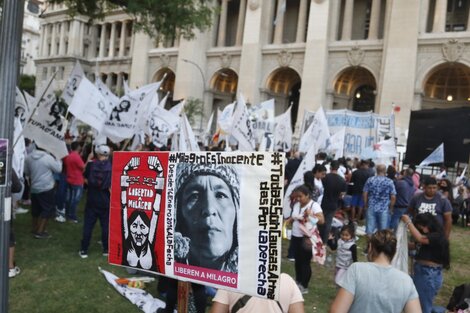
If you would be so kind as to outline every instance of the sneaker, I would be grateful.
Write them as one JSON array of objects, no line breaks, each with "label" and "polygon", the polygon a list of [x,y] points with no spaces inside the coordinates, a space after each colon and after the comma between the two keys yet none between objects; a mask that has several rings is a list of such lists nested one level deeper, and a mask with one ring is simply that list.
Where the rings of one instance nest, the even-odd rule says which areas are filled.
[{"label": "sneaker", "polygon": [[288,258],[288,261],[294,262],[295,260],[295,258]]},{"label": "sneaker", "polygon": [[78,224],[80,222],[78,221],[80,220],[76,219],[69,218],[68,221],[72,223]]},{"label": "sneaker", "polygon": [[103,251],[102,255],[105,257],[108,257],[109,254],[108,251]]},{"label": "sneaker", "polygon": [[19,208],[16,208],[15,213],[18,214],[24,214],[28,212],[30,210],[21,207],[17,207]]},{"label": "sneaker", "polygon": [[81,249],[78,253],[81,258],[83,259],[88,258],[88,255],[86,251],[82,250]]},{"label": "sneaker", "polygon": [[61,223],[62,223],[66,222],[66,218],[64,216],[58,215],[57,217],[56,215],[55,221]]},{"label": "sneaker", "polygon": [[39,239],[47,239],[51,238],[51,235],[45,231],[41,233],[36,233],[34,234],[34,238]]},{"label": "sneaker", "polygon": [[11,278],[15,277],[21,273],[21,271],[19,267],[18,266],[14,266],[16,267],[9,269],[9,278]]},{"label": "sneaker", "polygon": [[25,205],[29,205],[27,206],[31,205],[31,200],[27,199],[29,200],[23,200],[19,201],[21,202],[21,204]]}]

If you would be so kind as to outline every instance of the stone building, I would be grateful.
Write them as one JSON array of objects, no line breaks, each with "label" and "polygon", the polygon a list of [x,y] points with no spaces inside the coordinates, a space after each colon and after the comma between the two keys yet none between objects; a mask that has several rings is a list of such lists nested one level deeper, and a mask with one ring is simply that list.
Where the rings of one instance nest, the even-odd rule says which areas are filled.
[{"label": "stone building", "polygon": [[205,104],[204,120],[193,127],[201,129],[213,110],[233,101],[238,92],[242,92],[249,103],[256,103],[274,97],[276,101],[276,114],[282,113],[289,105],[293,106],[292,115],[297,131],[301,123],[304,110],[315,110],[321,105],[326,109],[346,108],[358,111],[373,111],[380,114],[390,114],[395,107],[398,140],[403,143],[411,110],[465,106],[470,105],[470,53],[467,47],[470,40],[469,8],[470,0],[231,0],[216,0],[221,11],[215,18],[210,31],[196,34],[195,40],[188,41],[182,38],[159,42],[144,34],[134,32],[132,18],[119,11],[112,11],[102,20],[89,24],[86,17],[68,17],[66,7],[49,5],[42,18],[40,56],[36,59],[38,87],[54,72],[58,70],[58,80],[66,79],[76,60],[80,61],[88,75],[93,78],[96,72],[112,88],[119,92],[123,81],[128,79],[131,88],[158,80],[167,74],[161,93],[169,92],[173,100],[191,97],[202,99]]},{"label": "stone building", "polygon": [[35,59],[38,57],[40,36],[40,25],[39,16],[41,8],[41,2],[37,0],[30,0],[25,2],[23,26],[21,50],[20,67],[20,73],[28,75],[36,75]]}]

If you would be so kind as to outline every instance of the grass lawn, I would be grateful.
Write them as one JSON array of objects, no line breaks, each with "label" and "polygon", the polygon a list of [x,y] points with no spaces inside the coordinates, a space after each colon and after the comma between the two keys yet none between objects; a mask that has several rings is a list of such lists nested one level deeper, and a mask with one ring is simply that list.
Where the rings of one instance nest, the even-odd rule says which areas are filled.
[{"label": "grass lawn", "polygon": [[[129,277],[125,269],[107,264],[107,259],[101,255],[101,246],[97,243],[100,239],[100,226],[96,224],[94,235],[87,259],[81,259],[78,255],[83,224],[61,223],[50,221],[48,229],[53,238],[45,240],[34,239],[31,234],[31,218],[29,214],[18,215],[14,223],[15,233],[17,238],[16,261],[22,272],[19,276],[9,280],[10,287],[9,312],[65,312],[69,313],[76,312],[141,312],[138,308],[119,295],[105,280],[97,267],[101,267],[121,277]],[[445,272],[444,285],[435,304],[445,306],[455,286],[470,281],[470,228],[463,228],[456,226],[451,233],[452,266],[450,270]],[[326,312],[336,293],[336,289],[333,282],[334,264],[322,266],[312,263],[313,273],[309,294],[305,295],[305,312]],[[294,275],[294,264],[284,257],[282,262],[283,272]],[[157,295],[155,282],[147,286],[147,290],[152,294]],[[283,246],[284,256],[289,241],[284,241]],[[362,238],[359,244],[361,252],[364,245]],[[78,216],[84,216],[81,208]]]}]

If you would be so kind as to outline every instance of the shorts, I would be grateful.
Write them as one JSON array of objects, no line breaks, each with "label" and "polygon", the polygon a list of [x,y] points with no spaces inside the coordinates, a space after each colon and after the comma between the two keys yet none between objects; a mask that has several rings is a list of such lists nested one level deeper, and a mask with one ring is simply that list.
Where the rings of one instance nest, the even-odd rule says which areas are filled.
[{"label": "shorts", "polygon": [[351,205],[353,207],[358,207],[363,208],[364,206],[363,198],[362,194],[354,194],[353,196],[352,194]]},{"label": "shorts", "polygon": [[345,195],[342,200],[343,202],[343,207],[346,208],[347,208],[352,206],[352,196],[350,195]]},{"label": "shorts", "polygon": [[50,190],[40,193],[35,193],[31,194],[31,199],[32,203],[31,212],[33,217],[50,218],[55,215],[55,190],[54,188]]}]

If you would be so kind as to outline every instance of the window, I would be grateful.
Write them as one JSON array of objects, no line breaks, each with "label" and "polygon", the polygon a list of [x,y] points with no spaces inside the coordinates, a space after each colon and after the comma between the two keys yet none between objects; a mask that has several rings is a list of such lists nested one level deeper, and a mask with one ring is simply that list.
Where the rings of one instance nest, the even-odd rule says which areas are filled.
[{"label": "window", "polygon": [[467,23],[469,7],[469,0],[448,0],[447,6],[446,25],[446,32],[452,32],[465,31],[468,27]]},{"label": "window", "polygon": [[28,1],[27,8],[27,10],[31,13],[35,14],[39,14],[39,6],[37,2],[35,1]]}]

